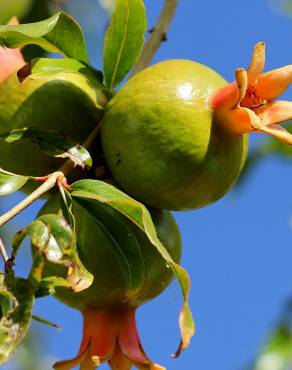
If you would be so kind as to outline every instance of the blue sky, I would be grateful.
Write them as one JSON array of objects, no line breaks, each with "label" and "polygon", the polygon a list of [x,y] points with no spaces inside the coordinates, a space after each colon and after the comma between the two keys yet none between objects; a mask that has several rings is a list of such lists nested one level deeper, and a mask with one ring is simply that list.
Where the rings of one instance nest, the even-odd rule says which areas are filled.
[{"label": "blue sky", "polygon": [[[271,156],[257,166],[243,187],[232,192],[226,197],[210,207],[197,211],[174,213],[181,230],[184,249],[182,264],[188,271],[192,280],[191,304],[197,324],[197,332],[188,350],[177,360],[170,359],[169,355],[174,352],[179,340],[177,318],[181,302],[180,292],[175,282],[160,298],[140,308],[138,318],[141,335],[145,349],[154,360],[172,370],[196,369],[201,370],[241,370],[253,359],[268,333],[272,329],[283,306],[292,292],[292,232],[291,223],[292,207],[291,188],[292,180],[291,163]],[[208,65],[231,81],[236,67],[248,67],[253,45],[259,41],[265,41],[267,45],[267,70],[290,64],[292,60],[290,41],[292,34],[292,20],[275,11],[277,1],[259,0],[223,0],[181,1],[167,41],[155,57],[155,62],[173,58],[191,59]],[[60,332],[44,327],[39,328],[45,336],[46,352],[51,358],[66,358],[74,355],[78,349],[81,330],[81,321],[79,313],[65,307],[51,298],[39,300],[35,310],[36,314],[58,323],[64,330]],[[93,0],[71,0],[71,10],[86,30],[93,63],[99,66],[102,47],[101,32],[105,25],[105,19]],[[14,229],[26,224],[36,213],[40,203],[34,205],[7,228],[10,236]],[[149,17],[149,26],[152,26],[163,1],[145,0]],[[29,248],[22,251],[23,267],[19,270],[24,271],[28,261]],[[10,198],[3,207],[7,208],[21,198],[19,194]],[[263,139],[261,135],[254,135],[251,139],[251,146],[256,145]],[[91,4],[90,12],[86,4]]]}]

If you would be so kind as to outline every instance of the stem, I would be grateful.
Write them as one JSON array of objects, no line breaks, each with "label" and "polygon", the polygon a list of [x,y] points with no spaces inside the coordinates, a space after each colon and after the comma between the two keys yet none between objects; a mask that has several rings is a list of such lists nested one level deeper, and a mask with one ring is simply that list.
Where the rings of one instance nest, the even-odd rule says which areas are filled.
[{"label": "stem", "polygon": [[58,171],[49,176],[48,180],[45,182],[25,199],[14,207],[9,211],[0,217],[0,227],[10,220],[25,209],[40,197],[48,191],[55,186],[56,182],[59,177],[64,177],[64,173],[60,171]]},{"label": "stem", "polygon": [[100,130],[101,124],[100,122],[90,134],[86,140],[83,144],[82,146],[86,149],[88,149],[92,144],[98,135]]},{"label": "stem", "polygon": [[151,35],[149,39],[146,43],[140,58],[133,71],[133,75],[134,75],[144,69],[150,64],[153,57],[159,48],[162,42],[167,41],[167,34],[176,10],[179,0],[165,0],[165,2],[162,11],[155,27],[151,31]]},{"label": "stem", "polygon": [[8,256],[5,248],[1,238],[0,239],[0,254],[3,259],[5,264],[6,264],[9,258]]}]

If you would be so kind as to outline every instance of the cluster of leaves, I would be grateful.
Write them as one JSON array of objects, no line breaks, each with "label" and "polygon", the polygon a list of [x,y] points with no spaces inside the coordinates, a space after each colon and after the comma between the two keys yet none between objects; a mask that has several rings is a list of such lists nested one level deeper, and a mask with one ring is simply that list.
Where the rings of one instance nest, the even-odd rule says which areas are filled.
[{"label": "cluster of leaves", "polygon": [[[76,291],[87,289],[92,282],[93,277],[82,264],[77,254],[75,222],[72,210],[72,199],[86,199],[88,204],[104,204],[124,216],[142,231],[157,250],[178,279],[182,291],[184,302],[180,318],[182,339],[180,350],[185,348],[194,332],[194,325],[188,302],[190,283],[188,275],[184,269],[173,261],[167,250],[158,239],[150,214],[145,206],[108,183],[96,180],[82,180],[72,184],[69,192],[63,187],[62,183],[58,183],[64,202],[65,216],[49,214],[41,216],[15,235],[12,244],[12,255],[6,264],[6,273],[1,273],[0,290],[0,365],[8,360],[27,332],[31,319],[34,299],[43,296],[54,293],[56,287],[61,286]],[[36,45],[47,51],[61,54],[65,59],[54,59],[44,58],[34,59],[18,73],[21,82],[27,78],[35,78],[48,74],[53,75],[61,71],[73,72],[96,80],[96,84],[109,96],[114,93],[115,86],[119,85],[136,63],[143,46],[146,27],[146,18],[143,0],[116,0],[113,15],[105,37],[104,52],[104,72],[97,71],[90,64],[87,49],[81,28],[71,17],[64,13],[59,13],[44,21],[16,26],[0,26],[0,44],[10,48],[16,48],[28,45]],[[51,156],[66,158],[76,166],[89,167],[93,164],[90,155],[85,147],[81,146],[62,134],[54,131],[27,127],[0,134],[0,139],[12,144],[19,141],[28,140],[39,146],[42,151]],[[33,263],[28,279],[15,278],[12,268],[20,245],[26,236],[30,237],[33,250]],[[3,196],[16,191],[30,181],[36,180],[32,175],[22,176],[0,169],[0,195]],[[67,270],[67,276],[43,276],[46,261],[64,266]],[[129,265],[132,266],[131,256],[126,256]]]}]

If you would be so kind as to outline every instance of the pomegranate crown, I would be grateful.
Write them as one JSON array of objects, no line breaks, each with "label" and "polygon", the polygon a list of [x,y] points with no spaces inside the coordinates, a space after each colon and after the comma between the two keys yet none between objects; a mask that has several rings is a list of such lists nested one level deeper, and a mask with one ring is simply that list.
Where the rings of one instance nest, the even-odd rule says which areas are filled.
[{"label": "pomegranate crown", "polygon": [[292,145],[292,135],[284,128],[279,124],[292,118],[292,102],[288,101],[275,101],[288,87],[292,81],[292,65],[290,65],[264,73],[263,72],[265,64],[265,44],[261,42],[255,46],[250,64],[247,70],[240,68],[235,70],[235,81],[217,91],[212,100],[212,106],[214,110],[215,121],[231,133],[236,134],[255,132],[261,132],[270,134],[287,144]]}]

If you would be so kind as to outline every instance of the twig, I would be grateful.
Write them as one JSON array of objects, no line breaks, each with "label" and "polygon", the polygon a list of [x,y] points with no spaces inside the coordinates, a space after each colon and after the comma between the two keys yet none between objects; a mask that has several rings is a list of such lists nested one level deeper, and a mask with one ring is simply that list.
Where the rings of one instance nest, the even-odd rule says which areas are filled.
[{"label": "twig", "polygon": [[92,144],[97,137],[99,133],[101,125],[101,123],[100,122],[90,134],[86,140],[82,145],[85,149],[88,149]]},{"label": "twig", "polygon": [[8,256],[5,248],[1,238],[0,239],[0,251],[1,257],[3,258],[5,265],[9,259],[9,257]]},{"label": "twig", "polygon": [[26,198],[21,202],[14,207],[9,211],[0,217],[0,227],[17,215],[48,191],[54,187],[58,178],[60,177],[64,177],[64,176],[63,172],[58,171],[49,176],[47,181],[46,181],[38,188]]},{"label": "twig", "polygon": [[159,48],[162,42],[167,41],[167,33],[175,13],[179,0],[165,0],[165,2],[160,16],[155,27],[151,31],[151,35],[149,39],[146,43],[140,58],[133,71],[133,75],[134,75],[144,69],[150,64],[152,59],[156,52]]}]

